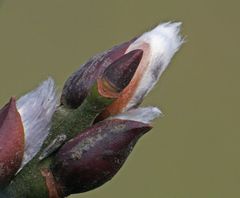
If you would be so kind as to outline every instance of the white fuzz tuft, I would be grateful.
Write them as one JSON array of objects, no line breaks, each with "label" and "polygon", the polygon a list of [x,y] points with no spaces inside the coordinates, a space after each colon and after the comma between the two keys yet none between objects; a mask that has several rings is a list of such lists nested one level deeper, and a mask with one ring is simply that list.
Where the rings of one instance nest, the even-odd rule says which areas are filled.
[{"label": "white fuzz tuft", "polygon": [[25,150],[21,168],[31,160],[41,148],[43,142],[47,136],[49,132],[50,124],[52,116],[56,108],[57,98],[54,81],[51,77],[49,79],[43,82],[39,87],[23,96],[17,101],[17,107],[22,119],[25,135]]},{"label": "white fuzz tuft", "polygon": [[114,116],[107,119],[116,119],[129,120],[136,121],[148,124],[152,123],[150,122],[152,121],[161,115],[161,111],[156,107],[138,107],[140,108],[132,109],[130,110],[120,114]]},{"label": "white fuzz tuft", "polygon": [[127,110],[135,106],[139,101],[143,99],[144,96],[148,94],[157,82],[160,76],[166,68],[174,54],[177,52],[183,42],[184,42],[182,38],[179,33],[180,29],[181,23],[178,22],[174,23],[168,23],[160,24],[152,30],[145,33],[141,36],[134,42],[130,45],[126,52],[126,53],[133,50],[138,49],[143,49],[145,55],[143,57],[141,62],[144,69],[140,82],[136,89],[134,94],[126,107],[123,111]]}]

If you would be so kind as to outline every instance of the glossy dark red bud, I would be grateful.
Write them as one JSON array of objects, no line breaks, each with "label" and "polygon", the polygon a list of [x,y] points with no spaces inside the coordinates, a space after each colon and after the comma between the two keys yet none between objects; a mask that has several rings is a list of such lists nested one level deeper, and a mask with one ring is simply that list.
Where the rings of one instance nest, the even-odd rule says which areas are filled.
[{"label": "glossy dark red bud", "polygon": [[111,64],[104,72],[102,78],[98,79],[98,90],[101,95],[107,97],[114,98],[118,98],[120,93],[125,89],[132,79],[138,67],[140,62],[143,55],[143,51],[138,49],[129,52],[118,59]]},{"label": "glossy dark red bud", "polygon": [[141,60],[143,54],[143,50],[138,49],[136,50],[130,51],[130,52],[124,55],[111,64],[105,71],[103,75],[103,77],[106,81],[110,83],[112,87],[116,89],[117,92],[121,92],[129,83],[132,79],[136,71]]},{"label": "glossy dark red bud", "polygon": [[10,102],[0,110],[0,187],[1,187],[7,184],[12,178],[20,167],[22,160],[24,152],[24,131],[23,126],[20,115],[16,107],[16,102],[14,98],[11,98]]},{"label": "glossy dark red bud", "polygon": [[102,185],[113,177],[117,173],[124,163],[139,138],[144,134],[151,129],[150,125],[139,122],[127,120],[112,119],[114,120],[106,120],[98,123],[86,130],[75,138],[67,142],[59,151],[56,156],[55,162],[52,168],[53,174],[64,195],[66,196],[71,194],[89,191]]},{"label": "glossy dark red bud", "polygon": [[76,108],[81,105],[81,104],[87,95],[90,89],[95,83],[98,78],[101,77],[106,68],[115,61],[123,55],[131,43],[135,41],[137,39],[132,39],[132,40],[119,45],[114,47],[113,48],[102,53],[96,55],[89,60],[84,64],[75,72],[68,78],[64,85],[61,98],[61,103],[72,108]]}]

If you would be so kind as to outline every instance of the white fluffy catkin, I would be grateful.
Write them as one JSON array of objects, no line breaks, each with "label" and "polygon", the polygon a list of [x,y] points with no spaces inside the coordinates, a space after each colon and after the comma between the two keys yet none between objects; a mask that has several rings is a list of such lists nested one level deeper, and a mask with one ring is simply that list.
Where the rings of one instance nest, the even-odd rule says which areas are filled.
[{"label": "white fluffy catkin", "polygon": [[40,149],[49,132],[51,119],[54,112],[56,108],[57,102],[57,98],[55,86],[54,81],[51,77],[49,79],[43,82],[39,87],[23,96],[17,101],[17,108],[21,116],[24,128],[25,138],[25,149],[22,164],[20,169],[30,161],[37,153]]},{"label": "white fluffy catkin", "polygon": [[[148,62],[147,66],[142,75],[140,82],[137,87],[132,97],[126,107],[123,111],[126,111],[132,108],[148,94],[157,82],[159,78],[170,62],[170,61],[173,56],[178,50],[184,41],[180,34],[180,29],[182,23],[178,22],[173,23],[169,22],[165,23],[159,25],[150,31],[145,33],[130,45],[126,52],[126,53],[133,50],[138,49],[143,49],[143,51],[149,50],[149,55],[142,58],[147,60],[144,61]],[[147,44],[149,47],[149,49],[144,49],[142,44]]]}]

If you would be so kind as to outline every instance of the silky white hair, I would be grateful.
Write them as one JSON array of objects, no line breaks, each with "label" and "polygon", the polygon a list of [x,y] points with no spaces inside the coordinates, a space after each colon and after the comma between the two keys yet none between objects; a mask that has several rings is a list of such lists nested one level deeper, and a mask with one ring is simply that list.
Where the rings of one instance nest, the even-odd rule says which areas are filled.
[{"label": "silky white hair", "polygon": [[57,97],[54,80],[52,78],[48,78],[48,80],[44,81],[39,87],[23,96],[17,101],[17,108],[21,116],[22,122],[24,127],[25,139],[25,149],[22,164],[20,169],[30,161],[37,153],[40,149],[49,132],[52,116],[56,108],[57,102]]},{"label": "silky white hair", "polygon": [[132,109],[123,113],[118,114],[114,116],[107,118],[110,119],[114,119],[129,120],[136,121],[144,123],[149,124],[155,119],[159,117],[162,114],[160,110],[156,107],[138,107],[140,108]]},{"label": "silky white hair", "polygon": [[[149,46],[149,55],[144,59],[147,59],[148,64],[142,75],[139,83],[133,95],[127,105],[123,110],[123,112],[133,107],[148,94],[157,82],[159,78],[170,62],[170,61],[173,56],[178,50],[184,41],[180,34],[179,35],[181,24],[180,22],[173,23],[169,22],[165,23],[159,25],[150,31],[145,33],[141,36],[129,46],[126,52],[127,53],[130,51],[137,49],[142,49],[144,43]],[[145,50],[143,47],[143,51]]]}]

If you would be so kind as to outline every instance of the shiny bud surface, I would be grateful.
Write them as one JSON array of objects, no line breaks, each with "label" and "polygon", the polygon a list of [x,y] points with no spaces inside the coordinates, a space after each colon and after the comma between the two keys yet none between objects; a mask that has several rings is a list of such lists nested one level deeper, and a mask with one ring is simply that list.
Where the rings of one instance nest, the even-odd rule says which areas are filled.
[{"label": "shiny bud surface", "polygon": [[118,92],[122,91],[129,83],[131,80],[141,60],[143,53],[143,51],[141,50],[134,50],[124,55],[109,66],[105,71],[103,77],[104,77],[111,83],[113,87],[116,87]]},{"label": "shiny bud surface", "polygon": [[0,110],[0,188],[9,182],[15,174],[19,168],[21,164],[23,158],[24,148],[24,131],[20,115],[19,114],[16,107],[16,102],[14,98],[11,98],[10,102]]},{"label": "shiny bud surface", "polygon": [[143,51],[141,50],[134,50],[124,55],[112,63],[104,72],[102,78],[98,79],[98,87],[100,94],[106,97],[118,98],[120,92],[124,90],[128,85],[132,79],[137,69],[143,55]]}]

